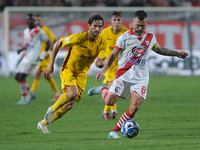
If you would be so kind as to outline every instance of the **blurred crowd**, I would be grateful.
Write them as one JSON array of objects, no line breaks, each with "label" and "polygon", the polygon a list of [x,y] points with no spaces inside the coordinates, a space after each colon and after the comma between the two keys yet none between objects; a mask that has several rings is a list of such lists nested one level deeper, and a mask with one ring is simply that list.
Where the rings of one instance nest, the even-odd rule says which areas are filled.
[{"label": "blurred crowd", "polygon": [[200,5],[200,0],[0,0],[0,11],[3,11],[4,7],[9,6],[69,6],[89,6],[104,7],[130,6],[140,7],[145,6],[145,7],[152,6],[157,7],[155,6],[165,7],[182,6],[199,7]]}]

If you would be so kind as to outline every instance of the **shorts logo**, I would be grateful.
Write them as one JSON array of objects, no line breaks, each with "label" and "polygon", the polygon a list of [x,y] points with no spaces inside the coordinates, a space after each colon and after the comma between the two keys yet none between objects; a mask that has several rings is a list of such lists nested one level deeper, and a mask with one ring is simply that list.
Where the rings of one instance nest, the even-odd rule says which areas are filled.
[{"label": "shorts logo", "polygon": [[65,38],[67,39],[64,39],[64,43],[68,43],[69,42],[69,38]]},{"label": "shorts logo", "polygon": [[133,55],[137,57],[140,57],[146,54],[147,50],[148,49],[144,46],[137,46],[133,48],[132,51]]}]

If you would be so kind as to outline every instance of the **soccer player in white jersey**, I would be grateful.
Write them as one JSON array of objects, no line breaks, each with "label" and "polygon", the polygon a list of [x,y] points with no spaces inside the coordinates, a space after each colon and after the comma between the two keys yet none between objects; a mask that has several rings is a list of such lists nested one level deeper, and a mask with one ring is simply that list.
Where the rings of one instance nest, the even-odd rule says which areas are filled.
[{"label": "soccer player in white jersey", "polygon": [[22,48],[18,50],[18,54],[19,53],[24,50],[26,50],[26,54],[25,56],[19,64],[17,68],[15,77],[16,81],[20,84],[21,94],[21,100],[16,103],[18,105],[25,105],[29,103],[30,101],[28,94],[29,90],[29,86],[27,82],[26,83],[26,78],[32,69],[36,66],[39,59],[42,41],[45,41],[46,43],[46,51],[49,50],[50,44],[50,42],[47,36],[44,32],[39,26],[35,26],[35,22],[34,15],[32,14],[28,14],[26,17],[26,22],[28,26],[29,27],[24,30],[24,36],[25,44]]},{"label": "soccer player in white jersey", "polygon": [[135,12],[133,20],[132,19],[133,26],[130,30],[125,32],[118,38],[113,51],[108,58],[102,71],[96,76],[96,80],[100,82],[100,78],[102,78],[107,70],[115,59],[119,53],[118,62],[118,69],[116,73],[116,77],[111,86],[109,90],[105,86],[100,88],[96,88],[96,93],[101,93],[102,98],[104,102],[108,105],[112,106],[117,102],[119,98],[125,99],[130,94],[130,105],[126,112],[122,115],[116,125],[109,134],[108,138],[118,139],[122,137],[118,135],[124,121],[129,120],[133,118],[143,102],[145,101],[147,92],[147,88],[149,80],[148,63],[148,59],[150,51],[152,50],[159,54],[169,56],[175,56],[185,59],[189,54],[184,51],[176,51],[172,50],[159,46],[154,35],[154,34],[145,31],[147,23],[147,15],[145,11],[141,10]]}]

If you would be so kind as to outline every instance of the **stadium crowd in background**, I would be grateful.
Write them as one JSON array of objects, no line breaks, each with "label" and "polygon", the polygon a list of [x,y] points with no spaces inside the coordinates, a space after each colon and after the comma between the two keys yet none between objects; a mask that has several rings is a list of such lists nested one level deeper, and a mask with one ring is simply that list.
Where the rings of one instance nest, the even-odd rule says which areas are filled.
[{"label": "stadium crowd in background", "polygon": [[200,0],[164,0],[166,1],[160,0],[108,0],[110,1],[102,0],[0,0],[0,11],[3,11],[4,7],[9,6],[98,6],[96,7],[100,6],[104,7],[109,6],[150,6],[161,6],[165,7],[180,6],[190,6],[199,7],[200,5]]}]

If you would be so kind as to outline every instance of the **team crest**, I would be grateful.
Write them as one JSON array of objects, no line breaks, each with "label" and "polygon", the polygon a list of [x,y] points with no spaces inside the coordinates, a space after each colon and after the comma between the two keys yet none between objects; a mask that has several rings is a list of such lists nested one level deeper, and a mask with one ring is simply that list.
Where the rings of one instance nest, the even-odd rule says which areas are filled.
[{"label": "team crest", "polygon": [[132,51],[133,55],[137,57],[140,57],[146,54],[147,50],[148,49],[144,46],[137,46],[133,48]]}]

